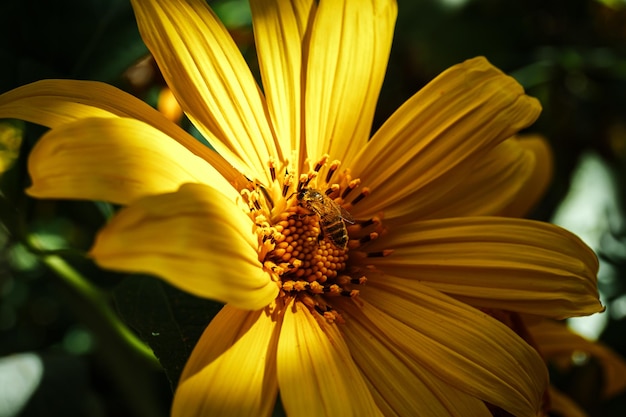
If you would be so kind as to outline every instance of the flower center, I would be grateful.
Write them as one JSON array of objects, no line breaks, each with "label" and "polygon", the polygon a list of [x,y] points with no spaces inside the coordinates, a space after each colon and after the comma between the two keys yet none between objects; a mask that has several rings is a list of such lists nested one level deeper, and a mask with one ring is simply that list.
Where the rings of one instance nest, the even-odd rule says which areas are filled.
[{"label": "flower center", "polygon": [[366,187],[361,187],[360,180],[351,177],[349,170],[339,171],[340,162],[336,160],[327,165],[328,155],[319,160],[305,173],[297,177],[288,166],[277,166],[272,160],[268,165],[272,183],[266,185],[251,181],[249,188],[244,189],[241,193],[250,210],[250,215],[256,226],[256,231],[259,241],[259,261],[274,277],[281,290],[280,297],[296,297],[312,310],[322,315],[328,320],[341,320],[339,314],[333,309],[329,298],[336,296],[357,297],[359,292],[354,286],[365,283],[366,279],[356,268],[350,267],[348,252],[359,247],[364,243],[378,237],[377,227],[381,223],[377,220],[355,221],[349,213],[350,209],[365,198],[370,192]]}]

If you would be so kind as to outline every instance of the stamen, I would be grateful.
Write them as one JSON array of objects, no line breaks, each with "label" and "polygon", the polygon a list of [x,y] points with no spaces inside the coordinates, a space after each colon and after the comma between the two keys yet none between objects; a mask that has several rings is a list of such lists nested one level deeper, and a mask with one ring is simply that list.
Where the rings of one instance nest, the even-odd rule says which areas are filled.
[{"label": "stamen", "polygon": [[276,173],[275,166],[275,162],[273,158],[271,158],[268,163],[270,173],[272,182],[276,180]]},{"label": "stamen", "polygon": [[350,280],[351,283],[357,285],[363,285],[367,282],[367,278],[364,276],[359,277],[361,278],[354,278]]},{"label": "stamen", "polygon": [[332,184],[325,190],[325,194],[328,196],[329,196],[334,193],[336,193],[339,191],[340,187],[339,185],[335,183],[336,184]]},{"label": "stamen", "polygon": [[375,257],[385,257],[390,255],[393,251],[394,250],[388,249],[382,251],[370,252],[366,253],[366,257],[370,258]]},{"label": "stamen", "polygon": [[308,174],[310,175],[302,174],[300,176],[299,181],[297,189],[299,191],[307,187],[310,182],[316,176],[312,173]]},{"label": "stamen", "polygon": [[258,183],[258,188],[260,189],[264,196],[266,200],[270,207],[270,212],[274,207],[274,202],[272,198],[270,196],[267,190],[263,185],[259,184]]},{"label": "stamen", "polygon": [[314,281],[309,284],[309,288],[312,293],[317,294],[322,294],[324,290],[324,286],[319,283],[320,282]]},{"label": "stamen", "polygon": [[345,199],[348,194],[353,190],[360,185],[360,179],[357,178],[349,182],[348,186],[343,192],[341,196],[342,199]]},{"label": "stamen", "polygon": [[324,313],[323,315],[326,320],[330,323],[332,323],[336,321],[339,323],[343,323],[345,322],[342,318],[337,312],[333,310],[334,311],[329,311]]},{"label": "stamen", "polygon": [[370,189],[366,187],[364,187],[360,194],[351,201],[351,205],[353,206],[360,202],[361,200],[370,194]]},{"label": "stamen", "polygon": [[325,154],[316,164],[314,168],[314,171],[317,172],[324,166],[328,159],[329,155],[327,154]]},{"label": "stamen", "polygon": [[253,211],[253,209],[250,203],[250,194],[251,194],[250,190],[246,189],[242,189],[240,192],[240,194],[243,198],[243,199],[248,205],[251,212]]},{"label": "stamen", "polygon": [[324,288],[326,293],[329,295],[340,295],[343,290],[340,286],[336,284],[333,284]]},{"label": "stamen", "polygon": [[377,232],[373,232],[360,238],[359,241],[360,244],[364,244],[369,242],[378,238],[379,234]]},{"label": "stamen", "polygon": [[336,171],[339,167],[341,163],[340,162],[339,160],[336,160],[332,161],[329,167],[329,169],[326,176],[325,182],[328,183],[329,183],[331,178]]},{"label": "stamen", "polygon": [[294,287],[295,291],[301,292],[302,291],[306,290],[306,289],[309,284],[309,283],[299,280],[297,281],[295,281]]},{"label": "stamen", "polygon": [[359,223],[362,228],[366,228],[370,226],[375,224],[379,224],[379,222],[378,218],[374,217],[364,221],[360,222]]},{"label": "stamen", "polygon": [[283,183],[282,196],[286,197],[293,181],[293,175],[288,173],[289,172],[285,171],[285,178]]}]

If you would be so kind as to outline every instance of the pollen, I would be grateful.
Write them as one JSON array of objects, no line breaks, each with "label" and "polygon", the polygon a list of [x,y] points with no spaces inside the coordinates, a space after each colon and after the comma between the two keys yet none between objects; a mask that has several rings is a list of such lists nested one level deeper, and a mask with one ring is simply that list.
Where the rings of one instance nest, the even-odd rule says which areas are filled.
[{"label": "pollen", "polygon": [[281,219],[273,225],[278,234],[275,238],[276,242],[275,249],[266,255],[266,259],[278,265],[291,262],[294,258],[300,260],[299,266],[295,268],[289,268],[283,271],[281,278],[283,281],[296,280],[306,283],[296,288],[298,291],[307,289],[310,283],[316,282],[322,284],[337,277],[338,273],[344,270],[348,256],[346,249],[339,249],[326,239],[320,238],[321,230],[318,219],[312,215],[303,214],[298,206],[293,206],[281,214]]},{"label": "pollen", "polygon": [[[353,250],[361,252],[368,242],[377,239],[383,231],[380,218],[358,221],[352,218],[348,210],[365,199],[371,193],[367,187],[362,187],[360,178],[352,178],[348,169],[340,170],[341,163],[335,159],[330,164],[328,154],[316,160],[304,162],[310,168],[300,171],[286,163],[282,164],[274,160],[268,161],[267,167],[271,183],[263,184],[259,181],[250,181],[249,186],[241,191],[241,195],[249,210],[249,215],[254,222],[259,243],[258,255],[261,265],[270,272],[280,289],[279,296],[286,298],[297,298],[313,312],[328,321],[342,321],[341,315],[332,307],[332,298],[337,297],[358,298],[359,291],[356,287],[366,284],[367,279],[359,269],[350,264],[349,252]],[[363,259],[363,253],[359,253],[355,259]]]}]

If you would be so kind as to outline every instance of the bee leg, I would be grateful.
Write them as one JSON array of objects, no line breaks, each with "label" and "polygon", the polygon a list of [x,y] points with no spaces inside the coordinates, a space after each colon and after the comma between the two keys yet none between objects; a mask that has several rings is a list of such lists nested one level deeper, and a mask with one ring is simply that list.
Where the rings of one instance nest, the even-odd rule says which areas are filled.
[{"label": "bee leg", "polygon": [[296,213],[298,214],[294,214],[295,217],[296,215],[298,219],[302,219],[308,217],[317,215],[314,213]]},{"label": "bee leg", "polygon": [[307,217],[314,216],[315,214],[316,213],[297,212],[292,214],[288,217],[296,219],[301,220]]}]

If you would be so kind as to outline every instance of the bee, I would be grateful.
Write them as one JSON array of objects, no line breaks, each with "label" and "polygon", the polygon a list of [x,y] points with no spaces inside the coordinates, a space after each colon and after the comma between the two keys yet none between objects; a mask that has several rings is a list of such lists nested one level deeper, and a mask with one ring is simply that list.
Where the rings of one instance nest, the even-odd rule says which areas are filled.
[{"label": "bee", "polygon": [[325,234],[334,245],[339,249],[345,249],[348,242],[348,233],[344,222],[353,223],[353,219],[347,211],[326,195],[314,189],[304,188],[297,192],[297,200],[301,206],[319,216],[319,221],[322,231],[319,238],[321,240]]}]

